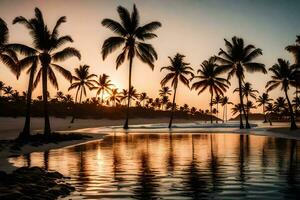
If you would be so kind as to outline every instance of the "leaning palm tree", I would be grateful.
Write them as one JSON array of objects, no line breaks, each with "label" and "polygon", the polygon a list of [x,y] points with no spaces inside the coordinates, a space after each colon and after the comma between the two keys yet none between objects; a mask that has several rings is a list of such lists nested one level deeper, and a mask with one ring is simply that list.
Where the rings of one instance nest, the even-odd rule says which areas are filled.
[{"label": "leaning palm tree", "polygon": [[[51,84],[58,90],[58,84],[56,76],[53,70],[53,68],[62,74],[66,79],[71,80],[72,76],[70,72],[61,66],[53,62],[63,61],[69,58],[74,56],[80,59],[81,57],[79,51],[74,48],[70,47],[65,48],[62,50],[57,50],[61,47],[68,42],[73,42],[72,38],[68,35],[60,36],[58,32],[58,29],[62,23],[66,22],[66,16],[61,17],[57,20],[56,24],[52,30],[53,31],[49,30],[48,26],[46,25],[41,12],[38,8],[35,8],[35,18],[27,19],[22,16],[16,17],[13,21],[14,24],[18,23],[24,25],[29,31],[30,36],[33,38],[33,47],[29,47],[21,44],[12,44],[9,46],[10,48],[28,56],[22,65],[23,69],[28,66],[31,66],[32,73],[35,72],[33,67],[35,64],[41,68],[36,69],[37,74],[34,82],[29,82],[29,87],[32,86],[31,91],[36,87],[42,77],[42,87],[44,114],[44,135],[49,136],[51,132],[50,125],[48,109],[48,77]],[[30,128],[30,114],[27,114],[24,127],[23,131],[20,135],[21,138],[29,136]],[[28,95],[32,92],[28,91]]]},{"label": "leaning palm tree", "polygon": [[[94,84],[92,84],[96,81],[92,79],[95,77],[98,77],[94,74],[90,74],[89,71],[89,66],[87,65],[80,65],[79,68],[75,68],[75,74],[76,75],[72,76],[72,81],[71,85],[68,89],[68,91],[73,90],[71,89],[76,89],[75,102],[75,104],[78,103],[78,96],[80,93],[79,100],[79,105],[82,101],[82,95],[86,96],[87,94],[86,89],[87,87],[90,91],[91,90],[94,88]],[[72,124],[74,122],[75,118],[74,114],[71,121]]]},{"label": "leaning palm tree", "polygon": [[162,87],[159,91],[159,95],[162,96],[160,97],[167,96],[171,95],[172,91],[168,86],[166,86]]},{"label": "leaning palm tree", "polygon": [[101,74],[103,75],[99,75],[99,77],[98,81],[95,82],[96,86],[92,88],[98,91],[97,92],[96,95],[101,95],[101,104],[105,103],[104,102],[104,95],[105,93],[110,94],[111,91],[113,86],[114,86],[111,82],[111,80],[109,80],[109,76],[105,74]]},{"label": "leaning palm tree", "polygon": [[169,66],[162,67],[160,71],[164,70],[168,70],[168,74],[162,79],[161,84],[162,87],[166,85],[170,80],[171,82],[171,87],[172,85],[174,91],[172,107],[171,115],[169,125],[168,127],[171,128],[174,114],[175,106],[176,105],[175,101],[177,89],[179,82],[182,82],[185,86],[189,87],[189,80],[188,76],[193,76],[193,72],[192,74],[193,69],[189,66],[191,64],[184,62],[184,58],[185,56],[178,53],[173,57],[174,58],[169,57],[170,62]]},{"label": "leaning palm tree", "polygon": [[290,115],[291,125],[291,130],[297,129],[295,118],[293,110],[292,105],[289,98],[288,93],[290,86],[295,87],[296,87],[296,83],[295,76],[296,66],[294,65],[290,65],[289,62],[282,59],[278,59],[278,63],[275,64],[269,69],[272,73],[272,80],[268,81],[266,85],[267,91],[268,92],[272,90],[273,90],[279,86],[281,86],[281,90],[283,90],[285,94],[288,105]]},{"label": "leaning palm tree", "polygon": [[269,98],[269,94],[267,93],[263,93],[262,95],[258,97],[257,102],[258,102],[258,106],[262,106],[263,110],[264,118],[264,123],[268,122],[267,121],[266,109],[266,105],[268,105],[272,100],[273,99]]},{"label": "leaning palm tree", "polygon": [[192,89],[199,90],[198,95],[199,95],[207,89],[209,90],[211,96],[210,100],[210,104],[211,124],[213,121],[212,110],[213,102],[213,98],[214,94],[219,95],[223,95],[225,91],[229,88],[230,83],[225,79],[219,76],[222,74],[222,69],[217,65],[215,56],[208,59],[210,60],[206,60],[202,62],[201,67],[197,72],[200,76],[194,76],[193,79],[195,78],[198,80],[192,84]]},{"label": "leaning palm tree", "polygon": [[0,20],[0,61],[6,65],[14,75],[16,75],[17,79],[20,76],[21,70],[20,68],[18,59],[15,51],[14,51],[7,46],[9,46],[8,42],[9,36],[9,31],[6,23],[1,17]]},{"label": "leaning palm tree", "polygon": [[241,104],[237,103],[239,104],[234,104],[234,107],[231,108],[232,112],[232,115],[236,115],[237,113],[241,113],[242,108]]},{"label": "leaning palm tree", "polygon": [[[133,58],[136,56],[143,62],[149,65],[153,70],[154,66],[154,61],[157,60],[157,54],[155,50],[152,45],[144,42],[146,40],[158,37],[152,32],[160,27],[162,23],[154,21],[142,26],[139,25],[140,20],[138,10],[134,4],[131,16],[127,9],[121,6],[120,5],[117,9],[121,22],[121,23],[111,19],[105,19],[102,21],[102,25],[112,30],[117,36],[110,37],[104,41],[102,48],[102,54],[103,60],[111,53],[117,49],[122,46],[122,52],[118,56],[116,60],[116,69],[124,62],[126,57],[129,61],[129,82],[128,91],[131,87],[131,77]],[[125,124],[124,125],[124,129],[128,129],[129,108],[130,102],[130,97],[128,96],[127,108]],[[130,95],[130,93],[127,94]]]},{"label": "leaning palm tree", "polygon": [[221,104],[223,107],[223,122],[224,122],[226,121],[227,123],[227,108],[230,103],[232,105],[233,104],[230,100],[229,102],[229,97],[225,96],[221,99]]},{"label": "leaning palm tree", "polygon": [[244,128],[242,117],[242,111],[244,115],[246,122],[246,128],[250,128],[250,126],[246,112],[244,107],[242,89],[242,84],[245,77],[245,70],[251,73],[255,72],[259,72],[266,73],[265,65],[261,63],[253,62],[253,60],[262,54],[262,49],[257,48],[253,45],[245,45],[243,39],[235,36],[232,39],[232,43],[225,39],[226,51],[221,48],[217,59],[222,65],[223,71],[229,71],[227,80],[230,80],[235,75],[238,79],[239,95],[240,103],[242,107],[240,114],[240,129]]}]

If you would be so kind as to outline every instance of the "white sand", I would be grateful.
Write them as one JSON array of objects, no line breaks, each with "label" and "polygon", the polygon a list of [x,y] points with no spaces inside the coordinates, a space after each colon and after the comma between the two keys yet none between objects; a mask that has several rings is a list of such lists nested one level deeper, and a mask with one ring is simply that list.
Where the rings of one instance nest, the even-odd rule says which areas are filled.
[{"label": "white sand", "polygon": [[[79,129],[86,128],[98,127],[109,126],[114,126],[123,125],[124,120],[97,119],[76,119],[72,125],[70,122],[72,118],[59,118],[51,117],[50,119],[51,127],[52,131],[66,131]],[[0,140],[7,139],[13,139],[17,137],[19,133],[22,129],[24,125],[24,117],[12,118],[4,117],[0,117]],[[130,125],[146,124],[165,123],[169,122],[169,118],[160,118],[150,119],[139,118],[135,119],[130,119],[129,121]],[[31,128],[33,132],[42,132],[43,126],[44,128],[44,123],[43,118],[31,118]],[[182,119],[175,119],[174,122],[177,123],[185,123],[193,122],[192,120]]]}]

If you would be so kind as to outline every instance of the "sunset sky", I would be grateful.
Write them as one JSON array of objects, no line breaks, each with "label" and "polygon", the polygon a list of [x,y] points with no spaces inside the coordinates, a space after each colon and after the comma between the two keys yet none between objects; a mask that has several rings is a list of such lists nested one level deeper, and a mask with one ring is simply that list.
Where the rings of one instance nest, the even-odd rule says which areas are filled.
[{"label": "sunset sky", "polygon": [[[177,52],[186,55],[186,59],[196,71],[203,60],[217,54],[220,48],[224,48],[224,38],[230,39],[235,35],[243,38],[247,44],[251,43],[263,50],[263,55],[258,61],[265,63],[268,69],[279,57],[293,61],[292,56],[284,49],[288,44],[293,44],[300,31],[299,21],[300,17],[300,1],[284,0],[165,0],[127,0],[118,1],[110,0],[105,1],[99,0],[87,0],[83,1],[75,0],[0,0],[0,16],[7,22],[10,32],[10,42],[31,45],[31,39],[27,29],[21,25],[12,25],[12,20],[17,16],[21,15],[27,18],[34,17],[34,7],[38,7],[42,10],[46,24],[52,29],[56,20],[61,16],[67,16],[67,22],[60,27],[60,34],[70,34],[74,40],[73,46],[80,50],[82,57],[81,61],[72,58],[61,64],[71,71],[83,63],[91,66],[91,72],[98,75],[104,73],[108,74],[117,88],[127,88],[128,82],[128,65],[126,61],[117,71],[115,65],[116,53],[109,55],[107,59],[103,61],[100,53],[102,44],[105,39],[113,35],[111,31],[101,25],[102,19],[106,18],[119,19],[116,9],[119,4],[131,10],[134,2],[139,10],[142,24],[152,21],[160,21],[163,25],[156,33],[159,37],[149,41],[157,51],[159,58],[155,65],[154,72],[146,65],[135,59],[133,67],[133,84],[138,92],[147,92],[150,97],[157,97],[161,79],[165,74],[159,71],[161,67],[169,64],[168,56],[172,56]],[[179,86],[177,102],[181,104],[187,103],[192,106],[204,109],[208,108],[209,95],[208,90],[199,97],[196,91],[190,91],[186,88]],[[14,77],[7,67],[1,64],[0,69],[0,80],[20,91],[27,90],[28,77],[24,71],[19,80]],[[246,74],[246,81],[253,83],[253,87],[261,92],[265,90],[265,84],[270,75],[256,74]],[[231,82],[232,86],[226,94],[234,102],[238,102],[238,95],[231,92],[237,85],[237,79],[233,78]],[[69,83],[58,74],[60,90],[66,93]],[[270,93],[273,99],[282,94],[279,89]],[[41,94],[41,84],[34,93],[34,97]],[[51,86],[50,90],[52,98],[56,92]],[[95,95],[95,91],[89,93],[90,97]]]}]

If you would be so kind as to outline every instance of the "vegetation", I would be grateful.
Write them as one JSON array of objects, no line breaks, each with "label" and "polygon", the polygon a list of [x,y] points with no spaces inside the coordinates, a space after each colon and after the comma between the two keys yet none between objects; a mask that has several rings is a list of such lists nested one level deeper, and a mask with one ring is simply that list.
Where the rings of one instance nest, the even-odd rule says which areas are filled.
[{"label": "vegetation", "polygon": [[[145,40],[152,39],[158,36],[152,32],[161,26],[161,23],[156,21],[147,24],[142,26],[140,26],[139,12],[134,4],[131,16],[127,9],[121,6],[120,5],[117,9],[121,22],[121,24],[115,20],[109,19],[105,19],[102,21],[102,25],[112,30],[117,36],[111,37],[105,40],[102,47],[102,52],[103,61],[107,56],[107,55],[113,52],[120,47],[123,46],[122,51],[118,56],[116,60],[116,69],[124,62],[126,57],[129,61],[129,82],[128,91],[132,86],[131,79],[133,58],[136,56],[143,62],[150,66],[152,70],[154,67],[154,61],[157,60],[157,54],[155,50],[152,45],[144,42]],[[129,112],[130,100],[130,91],[128,94],[126,121],[125,119],[124,129],[128,129]]]},{"label": "vegetation", "polygon": [[184,58],[185,56],[178,53],[173,57],[174,58],[169,57],[170,63],[170,65],[161,68],[161,71],[164,70],[168,71],[168,73],[162,80],[160,85],[164,86],[169,82],[171,82],[171,86],[173,87],[174,93],[173,97],[171,114],[170,119],[169,126],[167,127],[171,128],[174,115],[174,112],[176,104],[175,101],[177,89],[179,82],[182,82],[185,86],[189,87],[189,81],[188,76],[193,76],[193,72],[192,74],[193,69],[189,66],[189,63],[184,62]]},{"label": "vegetation", "polygon": [[[156,98],[150,98],[144,90],[140,93],[133,87],[132,80],[133,61],[136,57],[154,70],[154,64],[158,56],[153,46],[145,41],[158,37],[153,32],[162,26],[157,20],[141,26],[139,12],[134,4],[131,14],[126,8],[119,6],[117,10],[121,22],[106,18],[102,20],[102,25],[114,32],[115,35],[104,40],[101,51],[103,61],[110,54],[119,49],[121,50],[116,59],[116,69],[127,60],[129,64],[128,89],[116,88],[110,79],[109,75],[103,74],[98,77],[94,74],[90,74],[88,65],[80,65],[73,74],[58,63],[72,57],[81,58],[81,54],[77,49],[70,47],[62,48],[68,43],[73,42],[72,36],[68,35],[61,36],[58,31],[62,24],[66,22],[65,16],[59,18],[53,29],[49,29],[40,10],[36,8],[34,17],[29,19],[21,16],[15,18],[12,24],[22,24],[27,28],[32,39],[32,45],[13,43],[8,43],[9,33],[7,25],[0,17],[0,59],[12,72],[18,78],[26,69],[28,76],[27,92],[20,93],[0,80],[0,102],[1,116],[25,116],[25,124],[19,138],[22,142],[30,138],[30,116],[44,116],[44,134],[49,138],[51,134],[49,115],[64,117],[73,116],[72,123],[76,117],[110,118],[114,119],[125,118],[124,129],[128,128],[129,115],[131,111],[133,117],[148,117],[167,116],[169,111],[171,111],[169,126],[171,129],[174,116],[179,116],[184,118],[205,119],[210,118],[211,124],[215,118],[218,122],[219,105],[223,106],[223,122],[227,121],[227,106],[233,104],[225,94],[230,85],[230,78],[237,77],[238,88],[234,90],[239,93],[239,103],[234,105],[232,109],[233,114],[239,114],[240,128],[244,128],[243,115],[246,123],[246,128],[250,128],[249,118],[252,109],[262,105],[265,122],[272,119],[285,120],[291,120],[291,129],[297,129],[296,118],[299,113],[300,59],[300,36],[297,36],[296,44],[286,46],[286,50],[294,56],[294,65],[280,58],[277,63],[270,68],[271,78],[266,85],[266,92],[257,97],[258,91],[252,88],[252,84],[247,79],[248,73],[260,72],[267,73],[264,64],[254,61],[262,54],[262,50],[251,44],[246,45],[243,39],[235,36],[229,41],[225,39],[225,49],[221,48],[217,56],[213,56],[207,60],[203,61],[196,75],[193,74],[193,68],[185,60],[185,56],[178,53],[173,57],[169,57],[170,65],[160,68],[167,73],[161,81],[161,87]],[[179,82],[189,88],[197,90],[198,96],[208,89],[210,96],[210,110],[204,110],[185,104],[181,106],[176,104],[176,98]],[[48,83],[58,90],[58,81],[54,70],[60,73],[70,84],[69,90],[76,90],[75,98],[69,94],[58,91],[54,99],[50,97]],[[286,97],[278,97],[274,102],[269,96],[269,92],[280,86]],[[39,82],[42,82],[42,95],[32,100],[32,95]],[[97,96],[90,98],[86,98],[89,90],[97,90]],[[296,89],[294,98],[290,100],[289,94],[292,87]],[[174,95],[171,102],[170,95]],[[166,86],[169,82],[171,87]]]}]

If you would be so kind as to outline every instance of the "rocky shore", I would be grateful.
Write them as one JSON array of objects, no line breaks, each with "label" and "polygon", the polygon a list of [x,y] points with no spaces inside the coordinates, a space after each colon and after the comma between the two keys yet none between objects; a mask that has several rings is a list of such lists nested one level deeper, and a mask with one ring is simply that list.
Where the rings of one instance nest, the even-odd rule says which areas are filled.
[{"label": "rocky shore", "polygon": [[59,197],[63,197],[67,196],[76,189],[64,181],[68,178],[57,172],[50,172],[38,167],[33,167],[29,168],[27,167],[23,167],[15,170],[11,173],[7,174],[6,172],[0,171],[0,199],[3,200],[54,200]]}]

